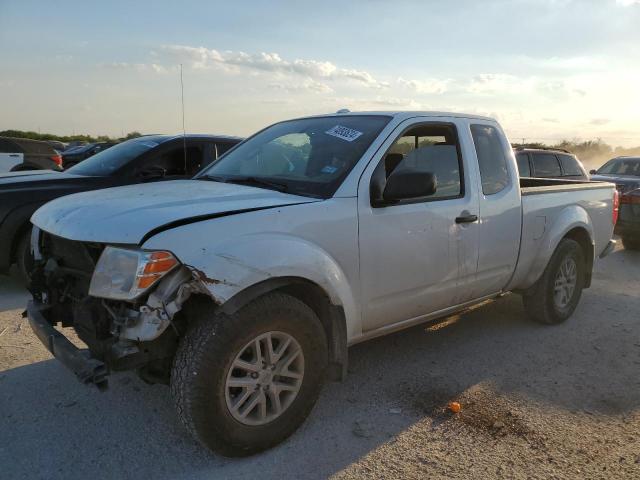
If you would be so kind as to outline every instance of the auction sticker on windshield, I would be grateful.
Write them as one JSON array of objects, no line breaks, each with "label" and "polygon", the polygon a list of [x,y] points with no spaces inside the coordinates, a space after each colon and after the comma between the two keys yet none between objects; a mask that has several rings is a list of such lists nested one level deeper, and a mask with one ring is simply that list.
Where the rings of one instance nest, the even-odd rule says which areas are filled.
[{"label": "auction sticker on windshield", "polygon": [[353,129],[339,125],[337,125],[324,133],[331,135],[346,141],[351,142],[355,140],[363,134],[363,132]]}]

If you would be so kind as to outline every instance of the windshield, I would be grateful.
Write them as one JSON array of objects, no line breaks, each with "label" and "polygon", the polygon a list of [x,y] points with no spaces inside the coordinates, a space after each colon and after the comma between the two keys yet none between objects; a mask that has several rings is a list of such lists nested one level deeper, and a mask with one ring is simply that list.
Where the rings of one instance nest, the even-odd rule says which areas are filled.
[{"label": "windshield", "polygon": [[79,175],[88,176],[108,176],[135,158],[147,151],[157,146],[160,142],[154,141],[154,137],[143,137],[124,142],[113,146],[98,153],[68,169],[67,172]]},{"label": "windshield", "polygon": [[640,176],[640,158],[631,158],[629,159],[615,159],[608,162],[597,171],[597,174],[604,174],[628,176]]},{"label": "windshield", "polygon": [[305,196],[328,198],[334,193],[347,175],[391,118],[386,116],[364,116],[343,116],[319,117],[288,121],[273,125],[255,135],[229,152],[201,173],[197,178],[249,184]]}]

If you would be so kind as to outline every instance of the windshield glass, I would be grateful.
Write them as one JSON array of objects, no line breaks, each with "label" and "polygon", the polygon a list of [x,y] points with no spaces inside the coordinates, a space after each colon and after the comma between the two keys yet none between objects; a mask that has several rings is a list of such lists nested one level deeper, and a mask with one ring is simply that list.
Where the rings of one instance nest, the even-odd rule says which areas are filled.
[{"label": "windshield glass", "polygon": [[612,160],[607,163],[596,172],[599,174],[621,175],[636,176],[640,176],[640,158],[628,159],[616,159]]},{"label": "windshield glass", "polygon": [[135,158],[147,151],[157,146],[160,142],[154,137],[142,137],[120,143],[98,153],[68,169],[67,172],[79,175],[88,176],[108,176]]},{"label": "windshield glass", "polygon": [[264,188],[271,188],[299,195],[328,198],[334,193],[347,175],[391,118],[386,116],[338,116],[310,118],[283,122],[267,128],[236,147],[201,173],[197,178],[250,184]]}]

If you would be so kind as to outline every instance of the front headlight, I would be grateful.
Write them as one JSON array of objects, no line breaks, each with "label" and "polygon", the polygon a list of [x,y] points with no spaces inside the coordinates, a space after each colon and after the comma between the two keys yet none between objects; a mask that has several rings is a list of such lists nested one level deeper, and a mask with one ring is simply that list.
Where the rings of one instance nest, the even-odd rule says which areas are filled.
[{"label": "front headlight", "polygon": [[143,293],[165,275],[178,265],[178,261],[170,252],[162,251],[146,251],[125,249],[107,246],[102,253],[97,264],[90,283],[89,295],[96,297],[121,300],[132,300]]}]

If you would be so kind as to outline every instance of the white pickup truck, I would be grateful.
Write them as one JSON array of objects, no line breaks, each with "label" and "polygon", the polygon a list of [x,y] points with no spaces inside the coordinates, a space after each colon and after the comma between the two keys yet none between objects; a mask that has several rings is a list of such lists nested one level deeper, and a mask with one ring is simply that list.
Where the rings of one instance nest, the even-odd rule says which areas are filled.
[{"label": "white pickup truck", "polygon": [[[283,121],[264,129],[234,148],[193,179],[122,187],[71,195],[48,203],[33,214],[32,248],[38,265],[33,275],[28,316],[32,328],[48,349],[83,381],[105,388],[109,371],[136,369],[145,380],[169,383],[180,416],[191,433],[208,447],[226,455],[247,455],[275,445],[291,434],[311,411],[325,378],[341,379],[346,372],[348,346],[451,313],[513,290],[522,295],[526,313],[534,320],[553,325],[572,315],[584,288],[590,286],[593,261],[611,251],[616,212],[614,184],[519,178],[513,151],[499,124],[490,118],[460,114],[428,112],[344,113]],[[54,326],[72,326],[90,349],[79,351]]]}]

